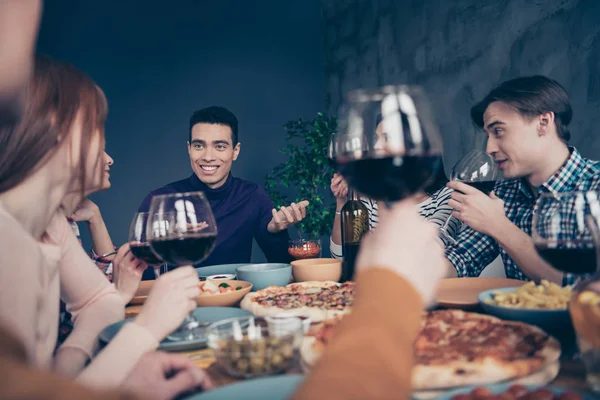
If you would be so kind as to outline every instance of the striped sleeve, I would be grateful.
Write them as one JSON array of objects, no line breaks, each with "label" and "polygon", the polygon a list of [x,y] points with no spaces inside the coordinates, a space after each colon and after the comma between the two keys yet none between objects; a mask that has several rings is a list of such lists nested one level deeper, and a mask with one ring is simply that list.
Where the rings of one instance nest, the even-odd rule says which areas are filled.
[{"label": "striped sleeve", "polygon": [[[438,226],[439,228],[443,227],[449,217],[450,219],[447,228],[447,233],[452,237],[456,237],[462,227],[462,223],[455,218],[451,218],[452,208],[448,205],[448,201],[451,199],[452,189],[444,187],[436,192],[430,197],[421,203],[419,205],[419,212],[422,216]],[[443,235],[440,235],[440,239],[446,247],[448,244]]]}]

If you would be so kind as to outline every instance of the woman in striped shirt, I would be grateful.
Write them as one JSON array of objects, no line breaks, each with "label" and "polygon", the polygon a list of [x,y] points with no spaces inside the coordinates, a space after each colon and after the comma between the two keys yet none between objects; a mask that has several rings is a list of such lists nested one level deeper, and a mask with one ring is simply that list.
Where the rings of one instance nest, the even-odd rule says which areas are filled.
[{"label": "woman in striped shirt", "polygon": [[[418,205],[419,212],[422,216],[441,228],[450,217],[453,210],[447,205],[451,197],[452,190],[445,187],[448,180],[445,174],[443,165],[441,165],[433,182],[426,187],[421,195],[421,200]],[[333,258],[342,258],[340,213],[341,209],[347,200],[348,186],[344,179],[337,172],[332,179],[330,188],[336,199],[336,213],[333,225],[330,241],[330,251]],[[374,229],[378,222],[378,206],[377,201],[361,196],[360,201],[365,205],[369,212],[369,223],[370,229]],[[387,135],[384,131],[380,116],[378,116],[376,132],[377,138],[375,145],[375,149],[385,153],[387,145]],[[447,227],[447,232],[452,238],[460,231],[461,223],[455,218],[451,218]],[[443,235],[439,236],[440,244],[445,247],[448,244]]]}]

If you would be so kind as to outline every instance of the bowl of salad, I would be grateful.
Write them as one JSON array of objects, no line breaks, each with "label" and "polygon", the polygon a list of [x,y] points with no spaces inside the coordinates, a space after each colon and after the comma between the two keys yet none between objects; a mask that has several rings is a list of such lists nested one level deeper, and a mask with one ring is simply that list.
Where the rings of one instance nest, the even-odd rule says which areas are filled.
[{"label": "bowl of salad", "polygon": [[246,281],[234,280],[206,280],[199,283],[200,291],[200,295],[195,299],[199,307],[211,307],[222,306],[220,307],[234,306],[238,304],[246,294],[250,292],[252,288],[252,283]]}]

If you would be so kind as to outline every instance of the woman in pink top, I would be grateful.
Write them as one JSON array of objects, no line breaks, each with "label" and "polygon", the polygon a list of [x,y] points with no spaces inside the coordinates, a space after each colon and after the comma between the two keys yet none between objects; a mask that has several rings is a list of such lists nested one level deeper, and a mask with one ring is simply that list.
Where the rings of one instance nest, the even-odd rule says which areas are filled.
[{"label": "woman in pink top", "polygon": [[[113,286],[95,266],[77,241],[66,219],[74,211],[65,209],[65,200],[78,195],[80,201],[100,187],[103,178],[104,122],[107,111],[106,101],[103,94],[90,78],[70,65],[39,57],[36,61],[34,76],[29,86],[21,122],[13,128],[0,130],[0,146],[3,150],[0,162],[0,323],[5,326],[24,344],[30,362],[42,368],[53,369],[74,376],[83,383],[106,388],[119,386],[143,354],[156,348],[159,342],[178,326],[196,305],[194,299],[199,294],[197,273],[190,267],[181,268],[162,276],[156,283],[144,307],[134,322],[126,325],[106,348],[96,355],[97,336],[104,327],[124,318],[124,302]],[[74,317],[75,329],[63,345],[53,354],[57,334],[59,299],[63,300]]]}]

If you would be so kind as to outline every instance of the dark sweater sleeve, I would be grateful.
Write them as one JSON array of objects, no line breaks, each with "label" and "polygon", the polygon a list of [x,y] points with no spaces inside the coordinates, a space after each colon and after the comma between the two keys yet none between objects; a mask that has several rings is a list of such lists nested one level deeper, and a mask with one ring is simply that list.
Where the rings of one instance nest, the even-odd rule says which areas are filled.
[{"label": "dark sweater sleeve", "polygon": [[259,212],[254,235],[259,246],[270,263],[288,263],[293,260],[287,251],[290,237],[287,230],[282,231],[274,234],[268,231],[267,227],[272,218],[272,211],[274,205],[267,194],[262,188],[258,188],[256,195],[256,207],[258,207]]}]

